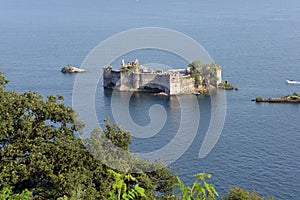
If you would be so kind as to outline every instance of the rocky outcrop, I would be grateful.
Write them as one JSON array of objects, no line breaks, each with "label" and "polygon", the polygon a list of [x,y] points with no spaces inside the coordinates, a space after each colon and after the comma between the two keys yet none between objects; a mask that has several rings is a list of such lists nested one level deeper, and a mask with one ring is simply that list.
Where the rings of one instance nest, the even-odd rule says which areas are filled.
[{"label": "rocky outcrop", "polygon": [[262,102],[273,103],[300,103],[300,94],[294,93],[295,94],[290,94],[286,96],[279,98],[266,98],[258,97],[254,100],[252,100],[258,103]]},{"label": "rocky outcrop", "polygon": [[70,64],[68,64],[68,65],[62,68],[61,71],[63,73],[79,73],[87,71],[85,69],[77,68]]}]

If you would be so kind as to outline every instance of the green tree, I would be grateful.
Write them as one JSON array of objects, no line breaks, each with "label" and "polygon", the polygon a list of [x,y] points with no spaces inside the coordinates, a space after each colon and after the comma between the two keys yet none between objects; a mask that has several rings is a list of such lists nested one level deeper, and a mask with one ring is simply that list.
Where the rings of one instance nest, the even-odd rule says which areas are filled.
[{"label": "green tree", "polygon": [[[34,199],[55,199],[59,198],[80,199],[105,199],[108,195],[112,187],[114,180],[109,172],[110,168],[103,164],[102,160],[97,160],[85,147],[82,140],[76,137],[81,126],[76,120],[76,114],[73,109],[63,104],[63,97],[59,95],[56,96],[52,95],[45,98],[37,92],[31,92],[19,93],[10,90],[6,91],[5,86],[8,82],[0,73],[0,189],[7,188],[11,188],[13,194],[17,194],[27,189],[32,192]],[[120,148],[124,150],[129,162],[134,163],[129,165],[128,171],[137,181],[140,187],[145,189],[145,193],[148,199],[156,199],[161,197],[167,197],[173,195],[173,182],[175,179],[169,168],[165,168],[159,161],[153,163],[133,156],[129,150],[130,138],[130,133],[115,124],[110,124],[107,122],[105,130],[100,132],[101,137],[105,138]],[[107,150],[107,144],[100,139],[93,142],[101,142],[101,149],[97,153],[104,154]],[[124,160],[117,161],[122,155],[108,155],[106,159],[118,162],[125,162]],[[127,188],[135,188],[135,184],[130,184]],[[123,174],[123,170],[115,172]],[[157,169],[152,171],[148,169]],[[94,137],[100,136],[95,134]]]},{"label": "green tree", "polygon": [[202,64],[200,60],[196,60],[189,64],[190,72],[191,70],[191,75],[195,80],[195,85],[198,86],[202,86],[203,82],[202,84],[202,76],[200,70],[202,68]]},{"label": "green tree", "polygon": [[[0,188],[8,187],[12,189],[14,193],[19,193],[26,189],[32,191],[34,196],[38,198],[51,199],[66,195],[70,196],[73,193],[80,190],[81,196],[96,194],[91,178],[93,171],[101,170],[101,166],[95,162],[89,153],[84,147],[79,139],[74,136],[76,129],[75,112],[69,107],[65,106],[62,102],[62,96],[48,96],[45,101],[42,95],[35,92],[18,93],[14,91],[5,91],[5,84],[7,81],[1,76],[0,103]],[[85,190],[81,190],[84,186]]]},{"label": "green tree", "polygon": [[183,183],[179,177],[177,177],[177,181],[175,185],[181,191],[178,195],[178,199],[191,200],[215,200],[218,195],[218,194],[215,189],[215,187],[211,184],[207,183],[205,179],[211,177],[211,174],[201,173],[195,175],[196,180],[193,182],[191,186],[188,186]]},{"label": "green tree", "polygon": [[[222,200],[265,200],[265,199],[262,195],[261,197],[256,190],[253,190],[251,193],[246,190],[246,189],[238,187],[232,187],[227,194],[223,197],[222,196]],[[274,200],[274,197],[271,196],[267,198],[269,200]]]},{"label": "green tree", "polygon": [[6,77],[4,77],[2,72],[0,72],[0,88],[3,90],[4,89],[6,84],[10,82],[6,79],[4,78]]},{"label": "green tree", "polygon": [[12,190],[9,188],[3,188],[0,192],[0,199],[3,200],[28,200],[32,199],[32,192],[31,192],[26,189],[19,194],[13,194]]},{"label": "green tree", "polygon": [[204,81],[204,85],[208,86],[211,85],[216,86],[217,80],[218,80],[217,75],[217,64],[214,62],[210,63],[202,64],[200,60],[196,60],[189,64],[190,70],[191,70],[191,74],[195,79],[195,84],[198,85],[202,85]]},{"label": "green tree", "polygon": [[[112,200],[122,200],[120,199],[129,200],[137,199],[140,197],[146,197],[144,189],[140,187],[138,183],[136,178],[134,178],[131,174],[127,173],[123,174],[118,173],[112,170],[109,170],[110,175],[112,175],[114,180],[114,184],[112,186],[111,190],[107,199]],[[134,187],[130,188],[126,187],[134,183]]]},{"label": "green tree", "polygon": [[[94,157],[111,166],[116,166],[115,172],[121,174],[125,175],[129,173],[138,182],[140,187],[145,189],[145,194],[148,199],[153,199],[168,198],[173,196],[173,187],[175,180],[175,175],[173,174],[171,169],[163,165],[161,161],[151,162],[147,160],[142,160],[138,157],[133,155],[128,149],[131,141],[130,138],[130,133],[114,123],[115,124],[109,124],[109,117],[105,121],[106,125],[104,130],[96,129],[92,132],[91,137],[85,141],[87,147]],[[107,198],[106,194],[108,194],[115,183],[111,175],[107,174],[103,177],[102,182],[104,187],[101,187],[101,198],[103,199]],[[135,182],[127,182],[127,188],[134,189],[136,184]]]},{"label": "green tree", "polygon": [[213,62],[207,65],[209,65],[209,75],[210,83],[215,86],[217,86],[218,77],[217,76],[217,67],[218,67],[216,63],[217,62]]}]

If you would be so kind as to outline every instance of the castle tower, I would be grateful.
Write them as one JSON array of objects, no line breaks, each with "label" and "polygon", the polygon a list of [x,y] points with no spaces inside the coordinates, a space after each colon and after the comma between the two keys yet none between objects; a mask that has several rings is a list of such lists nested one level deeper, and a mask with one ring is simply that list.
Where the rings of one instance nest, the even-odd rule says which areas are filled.
[{"label": "castle tower", "polygon": [[106,87],[104,88],[109,87],[109,86],[111,82],[111,75],[112,67],[108,66],[104,66],[106,67],[103,67],[103,86]]},{"label": "castle tower", "polygon": [[221,66],[218,66],[216,70],[217,74],[217,79],[218,77],[217,84],[217,88],[218,86],[222,81],[222,70]]},{"label": "castle tower", "polygon": [[124,67],[122,68],[126,67],[126,65],[124,59],[122,59],[121,63],[121,67]]},{"label": "castle tower", "polygon": [[137,57],[134,63],[136,66],[139,66],[139,61]]}]

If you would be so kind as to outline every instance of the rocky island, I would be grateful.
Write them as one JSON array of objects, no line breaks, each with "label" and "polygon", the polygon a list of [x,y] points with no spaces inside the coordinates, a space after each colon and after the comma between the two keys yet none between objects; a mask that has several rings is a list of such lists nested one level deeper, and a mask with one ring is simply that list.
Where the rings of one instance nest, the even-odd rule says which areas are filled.
[{"label": "rocky island", "polygon": [[63,67],[61,70],[62,73],[79,73],[87,71],[85,69],[77,68],[70,64],[67,64],[69,65]]},{"label": "rocky island", "polygon": [[104,88],[115,89],[121,91],[135,91],[144,92],[163,93],[167,95],[187,94],[198,93],[206,93],[210,87],[217,88],[222,82],[222,76],[221,78],[222,71],[221,67],[215,64],[217,63],[203,64],[199,61],[195,61],[186,68],[180,69],[173,69],[165,71],[157,69],[148,70],[147,67],[140,65],[138,59],[133,62],[129,62],[125,63],[124,58],[121,63],[121,67],[117,70],[115,70],[110,66],[104,66],[103,83]]},{"label": "rocky island", "polygon": [[238,88],[229,83],[226,79],[225,81],[223,81],[217,86],[221,89],[228,90],[238,90]]},{"label": "rocky island", "polygon": [[266,98],[258,97],[254,100],[252,100],[258,103],[262,102],[273,103],[300,103],[300,94],[298,94],[294,92],[293,94],[290,94],[286,96],[278,98]]}]

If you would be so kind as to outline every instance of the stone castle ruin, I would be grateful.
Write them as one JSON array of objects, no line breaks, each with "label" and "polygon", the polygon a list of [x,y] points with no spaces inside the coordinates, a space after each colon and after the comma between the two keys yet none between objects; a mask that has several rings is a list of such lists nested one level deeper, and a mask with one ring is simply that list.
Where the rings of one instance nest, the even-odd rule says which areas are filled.
[{"label": "stone castle ruin", "polygon": [[[121,67],[117,70],[113,70],[111,66],[107,66],[103,68],[104,72],[103,77],[103,84],[104,88],[108,88],[115,89],[121,91],[131,91],[154,92],[163,92],[169,95],[183,94],[190,93],[200,89],[207,84],[206,80],[202,77],[203,84],[197,85],[195,83],[195,79],[191,73],[190,68],[182,69],[174,69],[166,71],[158,70],[149,70],[144,66],[140,65],[138,59],[135,60],[135,62],[129,62],[125,63],[124,58],[121,63]],[[222,81],[221,76],[221,66],[216,68],[217,80],[215,84],[214,82],[215,88]]]}]

